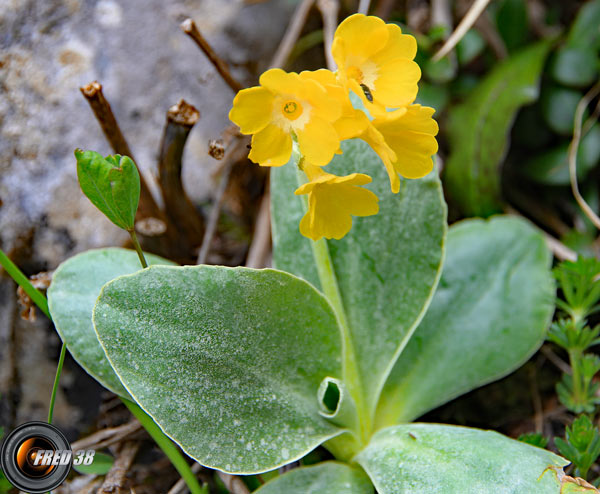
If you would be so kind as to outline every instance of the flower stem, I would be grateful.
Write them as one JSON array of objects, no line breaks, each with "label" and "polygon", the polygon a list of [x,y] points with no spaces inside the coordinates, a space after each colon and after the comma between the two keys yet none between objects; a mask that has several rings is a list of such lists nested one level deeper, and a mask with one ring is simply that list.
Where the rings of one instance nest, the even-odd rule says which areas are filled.
[{"label": "flower stem", "polygon": [[139,421],[164,453],[184,480],[192,494],[209,494],[208,486],[201,487],[195,475],[187,462],[173,442],[166,436],[152,418],[147,414],[135,403],[127,399],[121,398],[123,402],[130,411]]},{"label": "flower stem", "polygon": [[[355,354],[351,335],[336,276],[330,255],[328,245],[325,239],[322,238],[316,241],[309,240],[311,244],[313,255],[317,269],[322,291],[332,307],[342,330],[343,343],[343,371],[345,383],[356,404],[360,425],[360,436],[363,443],[368,441],[371,431],[371,417],[365,400]],[[304,174],[299,168],[297,171],[298,185],[302,185],[306,182]],[[305,212],[308,210],[308,201],[305,195],[301,197]],[[303,157],[299,159],[300,166]]]},{"label": "flower stem", "polygon": [[130,235],[132,242],[137,253],[141,264],[143,268],[147,268],[148,266],[142,250],[137,238],[136,234],[133,228],[132,229],[127,231]]}]

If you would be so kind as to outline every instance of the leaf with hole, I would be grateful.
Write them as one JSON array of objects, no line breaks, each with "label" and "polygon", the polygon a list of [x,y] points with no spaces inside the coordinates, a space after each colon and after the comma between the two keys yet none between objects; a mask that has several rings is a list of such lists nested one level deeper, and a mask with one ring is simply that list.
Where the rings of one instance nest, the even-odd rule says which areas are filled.
[{"label": "leaf with hole", "polygon": [[[383,385],[397,356],[409,339],[428,306],[440,274],[446,230],[446,207],[442,196],[441,185],[436,172],[417,180],[403,180],[398,194],[391,193],[387,175],[379,157],[363,141],[353,140],[342,142],[343,154],[335,157],[327,167],[327,171],[342,176],[359,170],[373,176],[373,182],[366,187],[378,194],[380,210],[377,215],[364,218],[354,218],[353,228],[343,239],[326,241],[349,325],[349,337],[355,353],[361,384],[366,402],[372,414]],[[298,185],[296,172],[292,163],[272,171],[272,204],[274,259],[276,267],[304,278],[320,289],[320,283],[313,259],[311,241],[299,234],[298,224],[303,214],[302,200],[293,194]],[[362,415],[361,420],[370,420]]]},{"label": "leaf with hole", "polygon": [[342,376],[340,329],[327,300],[305,281],[280,271],[202,266],[188,267],[153,266],[135,274],[118,278],[104,286],[94,311],[94,323],[101,343],[113,367],[136,402],[191,456],[204,465],[235,473],[253,473],[267,471],[300,458],[326,440],[343,433],[344,429],[321,414],[329,408],[351,409],[343,401],[352,399],[340,390],[340,403],[323,405],[317,400],[319,388],[324,379],[340,380]]}]

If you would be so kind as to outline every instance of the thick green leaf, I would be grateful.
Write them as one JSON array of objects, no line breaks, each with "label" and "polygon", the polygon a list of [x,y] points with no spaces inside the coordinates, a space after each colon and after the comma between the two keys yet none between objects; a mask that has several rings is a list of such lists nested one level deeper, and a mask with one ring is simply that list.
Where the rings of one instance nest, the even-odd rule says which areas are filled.
[{"label": "thick green leaf", "polygon": [[[378,156],[363,141],[353,140],[342,143],[343,154],[335,157],[326,170],[339,176],[355,172],[367,173],[373,177],[373,183],[367,186],[380,197],[380,212],[376,215],[364,218],[354,218],[353,228],[343,239],[327,241],[350,330],[350,335],[356,356],[365,397],[369,407],[373,410],[384,382],[399,352],[406,343],[428,306],[439,277],[446,231],[446,209],[439,180],[435,172],[420,180],[403,180],[399,194],[391,194],[387,174]],[[286,166],[272,170],[272,203],[274,262],[277,267],[297,275],[320,287],[314,263],[310,240],[300,235],[298,225],[304,212],[301,199],[293,192],[298,187],[295,166],[289,162]]]},{"label": "thick green leaf", "polygon": [[[136,252],[131,250],[115,248],[109,248],[88,251],[73,257],[62,263],[54,273],[52,283],[47,293],[49,307],[55,327],[74,359],[92,376],[108,389],[123,397],[130,397],[107,360],[104,352],[98,341],[92,322],[92,318],[94,306],[103,285],[109,281],[122,275],[133,273],[141,269],[140,262]],[[153,255],[145,254],[148,264],[174,264],[169,261]]]},{"label": "thick green leaf", "polygon": [[95,151],[83,151],[78,149],[74,152],[77,160],[77,175],[82,190],[92,203],[116,225],[124,230],[131,230],[134,226],[135,215],[137,211],[140,193],[140,178],[136,166],[129,157],[117,155],[104,157]]},{"label": "thick green leaf", "polygon": [[121,277],[104,286],[94,311],[94,323],[100,340],[113,367],[134,399],[188,454],[204,465],[235,473],[254,473],[270,470],[300,458],[321,443],[343,431],[322,416],[317,393],[323,378],[341,378],[341,337],[335,317],[326,299],[307,283],[287,273],[278,271],[204,266],[186,267],[154,266],[133,275]]},{"label": "thick green leaf", "polygon": [[496,67],[471,94],[464,103],[450,110],[449,122],[451,153],[445,167],[445,183],[453,200],[466,215],[477,215],[486,216],[501,210],[499,166],[504,158],[509,140],[508,136],[517,111],[523,105],[534,101],[538,96],[538,81],[550,44],[549,40],[534,45],[511,57]]},{"label": "thick green leaf", "polygon": [[89,465],[82,464],[80,465],[73,465],[73,469],[79,473],[85,475],[93,474],[94,475],[104,475],[108,473],[112,467],[115,459],[111,456],[103,453],[95,452],[93,462]]},{"label": "thick green leaf", "polygon": [[325,462],[314,466],[297,468],[270,481],[256,491],[255,494],[369,494],[374,493],[372,483],[361,469],[347,464],[335,462]]},{"label": "thick green leaf", "polygon": [[555,469],[565,466],[568,462],[548,451],[513,440],[495,432],[452,426],[433,424],[407,424],[383,429],[376,434],[367,448],[356,457],[371,479],[380,494],[559,494],[560,486]]},{"label": "thick green leaf", "polygon": [[376,427],[380,428],[413,420],[427,411],[487,382],[500,378],[524,363],[541,344],[553,313],[554,284],[550,269],[551,257],[542,236],[523,220],[512,217],[495,217],[490,220],[465,220],[450,228],[447,245],[447,255],[441,280],[429,310],[396,364],[383,391],[378,411]]},{"label": "thick green leaf", "polygon": [[529,35],[529,25],[526,4],[524,0],[501,0],[496,13],[496,23],[498,31],[502,38],[509,52],[513,52],[520,47],[524,45]]}]

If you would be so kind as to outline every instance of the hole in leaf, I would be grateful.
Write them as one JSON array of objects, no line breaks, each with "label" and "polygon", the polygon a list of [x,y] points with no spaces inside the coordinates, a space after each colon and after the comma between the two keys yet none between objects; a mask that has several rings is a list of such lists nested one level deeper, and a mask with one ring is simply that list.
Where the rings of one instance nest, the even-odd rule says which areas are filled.
[{"label": "hole in leaf", "polygon": [[337,384],[332,381],[328,381],[327,386],[324,393],[322,397],[322,403],[328,412],[333,414],[337,410],[340,399],[340,390]]}]

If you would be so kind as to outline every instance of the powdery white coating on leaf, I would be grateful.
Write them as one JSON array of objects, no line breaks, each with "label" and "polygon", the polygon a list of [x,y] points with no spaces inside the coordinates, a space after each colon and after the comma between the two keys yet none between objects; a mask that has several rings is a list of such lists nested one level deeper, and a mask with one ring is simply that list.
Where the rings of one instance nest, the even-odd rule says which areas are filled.
[{"label": "powdery white coating on leaf", "polygon": [[369,479],[360,467],[336,462],[324,462],[317,465],[297,468],[268,482],[254,493],[256,494],[373,494],[373,487]]},{"label": "powdery white coating on leaf", "polygon": [[343,432],[320,416],[317,395],[318,386],[325,376],[341,377],[341,342],[339,329],[328,302],[307,283],[289,274],[272,270],[196,266],[176,268],[152,267],[134,275],[122,277],[105,286],[95,308],[94,321],[98,335],[111,363],[133,397],[186,452],[204,465],[235,473],[252,473],[270,470],[301,457],[326,440]]},{"label": "powdery white coating on leaf", "polygon": [[[442,194],[440,181],[435,171],[426,177],[418,180],[403,180],[398,195],[391,192],[387,174],[380,159],[367,144],[359,140],[349,140],[342,143],[343,154],[336,156],[326,168],[327,173],[344,175],[356,172],[366,173],[373,177],[373,182],[365,187],[378,194],[380,210],[377,215],[361,218],[353,218],[353,227],[343,239],[327,241],[348,320],[362,382],[368,402],[373,411],[379,394],[399,352],[403,348],[428,306],[440,276],[446,232],[446,207]],[[272,210],[274,257],[275,266],[301,277],[320,287],[309,240],[301,236],[298,230],[298,224],[303,214],[301,199],[293,194],[298,185],[294,163],[282,167],[272,170]]]},{"label": "powdery white coating on leaf", "polygon": [[506,437],[498,433],[462,427],[433,424],[407,424],[384,429],[376,433],[367,448],[357,455],[356,460],[363,466],[380,494],[559,494],[560,486],[556,476],[551,473],[545,473],[549,467],[564,467],[568,462],[550,452]]},{"label": "powdery white coating on leaf", "polygon": [[[49,308],[56,329],[72,356],[86,371],[106,388],[125,398],[129,395],[114,372],[99,343],[92,322],[93,309],[102,287],[106,283],[122,275],[130,274],[142,269],[136,251],[117,248],[91,250],[75,256],[62,263],[54,273],[51,285],[47,292]],[[145,254],[148,264],[159,264],[174,265],[171,261],[153,255]]]},{"label": "powdery white coating on leaf", "polygon": [[462,221],[450,229],[447,246],[447,256],[441,280],[429,310],[396,364],[384,388],[377,415],[377,428],[409,421],[465,392],[508,374],[527,360],[539,347],[543,341],[554,310],[554,281],[550,271],[551,255],[542,236],[526,221],[512,217],[495,217],[487,221],[475,219]]}]

